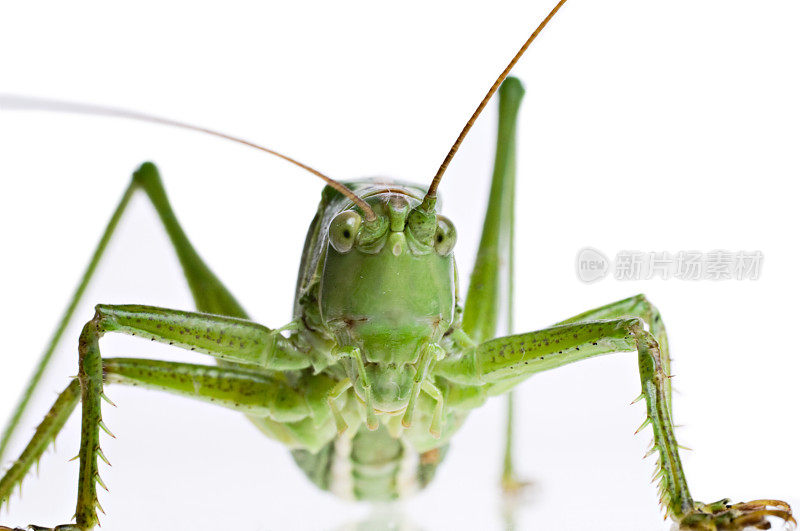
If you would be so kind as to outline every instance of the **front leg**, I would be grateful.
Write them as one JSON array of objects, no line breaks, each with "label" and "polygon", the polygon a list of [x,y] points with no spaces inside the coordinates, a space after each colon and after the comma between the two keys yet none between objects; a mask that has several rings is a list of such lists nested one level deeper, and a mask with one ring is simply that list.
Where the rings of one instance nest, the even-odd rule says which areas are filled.
[{"label": "front leg", "polygon": [[264,369],[277,371],[302,369],[311,366],[310,358],[296,348],[292,342],[281,335],[278,330],[272,330],[262,325],[240,318],[138,305],[97,305],[93,324],[99,337],[108,332],[118,332],[148,339],[209,355],[221,360],[254,366]]},{"label": "front leg", "polygon": [[98,342],[104,333],[115,331],[140,336],[208,354],[224,360],[267,369],[298,369],[310,366],[308,359],[280,334],[261,325],[242,319],[142,306],[113,306],[97,305],[95,317],[85,325],[79,340],[79,368],[78,377],[81,386],[82,420],[78,498],[75,521],[81,529],[91,529],[98,523],[96,509],[100,508],[96,493],[96,484],[101,482],[97,468],[97,457],[102,455],[99,449],[99,432],[101,428],[111,435],[101,417],[101,399],[103,395],[103,365]]},{"label": "front leg", "polygon": [[[97,467],[97,457],[104,459],[99,442],[99,429],[110,432],[103,422],[101,412],[104,376],[110,370],[102,364],[98,340],[107,332],[120,332],[143,337],[211,355],[219,359],[235,363],[244,370],[256,371],[269,376],[275,375],[274,371],[300,369],[310,366],[308,358],[277,331],[243,319],[142,306],[112,306],[98,305],[95,317],[84,326],[79,342],[79,366],[77,382],[70,385],[61,396],[23,455],[0,481],[0,501],[10,496],[10,487],[19,482],[61,428],[77,402],[78,393],[82,404],[82,416],[78,499],[75,518],[77,527],[63,526],[57,530],[92,529],[97,523],[97,510],[99,506],[96,493],[96,483],[102,484]],[[291,403],[289,394],[283,393],[280,398]],[[151,368],[148,373],[157,374],[156,368]],[[265,393],[258,393],[258,397],[266,397]],[[277,421],[288,421],[283,417]]]},{"label": "front leg", "polygon": [[767,529],[769,525],[768,517],[773,516],[794,523],[788,504],[771,500],[762,500],[729,506],[724,501],[706,505],[695,502],[691,497],[678,452],[679,446],[675,437],[668,395],[670,379],[664,369],[664,357],[654,336],[646,330],[643,321],[638,318],[617,318],[560,325],[540,331],[495,339],[467,349],[460,355],[450,357],[436,364],[433,373],[457,384],[483,386],[489,394],[499,394],[508,390],[510,386],[533,374],[599,355],[624,351],[637,351],[642,392],[647,407],[647,417],[640,430],[651,424],[654,435],[654,452],[658,452],[658,480],[662,503],[670,517],[684,529],[708,531],[741,529],[751,526]]}]

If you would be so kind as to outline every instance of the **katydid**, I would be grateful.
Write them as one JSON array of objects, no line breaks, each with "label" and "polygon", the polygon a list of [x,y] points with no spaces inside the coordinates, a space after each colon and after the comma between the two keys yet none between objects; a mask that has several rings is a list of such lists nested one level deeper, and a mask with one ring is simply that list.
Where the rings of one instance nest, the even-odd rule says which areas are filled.
[{"label": "katydid", "polygon": [[[502,394],[531,374],[597,355],[619,351],[637,351],[649,423],[654,431],[663,503],[669,515],[689,529],[732,529],[765,524],[768,515],[792,521],[790,508],[781,501],[763,500],[750,504],[697,504],[690,496],[681,467],[671,418],[669,357],[661,314],[641,295],[584,313],[539,332],[495,338],[499,315],[501,262],[510,263],[508,240],[513,224],[515,125],[522,92],[520,82],[509,78],[500,90],[500,118],[497,160],[481,246],[463,308],[457,296],[454,259],[455,227],[437,211],[437,184],[464,135],[460,136],[429,188],[384,181],[348,183],[344,190],[331,180],[310,229],[300,268],[293,322],[280,329],[270,329],[249,321],[243,309],[199,257],[175,218],[154,165],[145,164],[136,172],[98,250],[98,259],[133,192],[143,191],[156,208],[183,267],[199,313],[140,306],[100,306],[81,334],[78,377],[62,392],[25,453],[0,482],[0,497],[4,498],[29,469],[80,401],[85,428],[82,432],[77,522],[60,529],[89,529],[97,523],[95,482],[100,482],[97,462],[106,459],[100,448],[104,388],[112,384],[139,385],[216,403],[244,413],[265,433],[285,443],[309,478],[321,487],[347,498],[370,500],[396,499],[427,485],[444,455],[449,440],[469,411],[493,395]],[[108,332],[128,333],[210,355],[221,362],[218,367],[125,358],[101,359],[98,338]],[[333,474],[334,462],[343,454],[350,465],[348,478]],[[463,134],[509,72],[511,63],[469,121]],[[504,487],[513,491],[518,483],[509,462],[504,474]]]}]

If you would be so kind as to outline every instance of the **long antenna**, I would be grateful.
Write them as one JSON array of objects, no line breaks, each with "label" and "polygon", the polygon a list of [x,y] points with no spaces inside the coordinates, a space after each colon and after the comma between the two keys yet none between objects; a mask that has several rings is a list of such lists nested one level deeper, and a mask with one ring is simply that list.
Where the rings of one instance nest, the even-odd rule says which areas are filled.
[{"label": "long antenna", "polygon": [[476,120],[512,69],[534,40],[560,9],[565,4],[567,0],[560,0],[558,3],[545,18],[522,46],[491,87],[470,118],[464,127],[442,163],[432,181],[425,198],[434,198],[439,184],[446,170],[467,134],[474,124]]},{"label": "long antenna", "polygon": [[161,117],[124,109],[64,101],[30,97],[8,94],[0,94],[0,109],[9,110],[31,110],[103,116],[122,118],[170,126],[187,130],[203,133],[248,146],[278,157],[319,177],[329,185],[353,201],[365,213],[366,221],[372,221],[376,219],[374,212],[365,201],[341,183],[327,176],[315,169],[289,156],[247,140],[203,127]]}]

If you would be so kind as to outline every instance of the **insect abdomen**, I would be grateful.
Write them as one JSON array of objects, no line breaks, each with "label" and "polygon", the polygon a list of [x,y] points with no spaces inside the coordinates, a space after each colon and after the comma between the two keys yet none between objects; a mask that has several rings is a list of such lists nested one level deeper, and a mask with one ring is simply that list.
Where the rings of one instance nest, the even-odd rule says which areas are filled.
[{"label": "insect abdomen", "polygon": [[352,437],[344,436],[338,437],[316,454],[303,450],[294,450],[292,454],[297,464],[316,485],[345,499],[371,501],[388,501],[406,497],[427,485],[431,480],[447,447],[443,447],[421,455],[402,439],[392,438],[383,426],[373,432],[363,427]]}]

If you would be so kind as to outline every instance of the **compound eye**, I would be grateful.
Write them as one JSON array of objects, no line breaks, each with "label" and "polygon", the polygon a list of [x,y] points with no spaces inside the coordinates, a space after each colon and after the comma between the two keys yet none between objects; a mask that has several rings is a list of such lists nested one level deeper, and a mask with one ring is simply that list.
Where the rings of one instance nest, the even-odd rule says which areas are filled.
[{"label": "compound eye", "polygon": [[361,216],[355,211],[349,210],[339,213],[331,222],[329,228],[329,238],[332,246],[340,253],[346,253],[351,250],[355,242],[356,236],[362,222]]},{"label": "compound eye", "polygon": [[445,256],[451,253],[456,243],[456,230],[452,222],[447,218],[443,216],[437,215],[437,225],[434,237],[434,247],[437,253],[442,256]]}]

